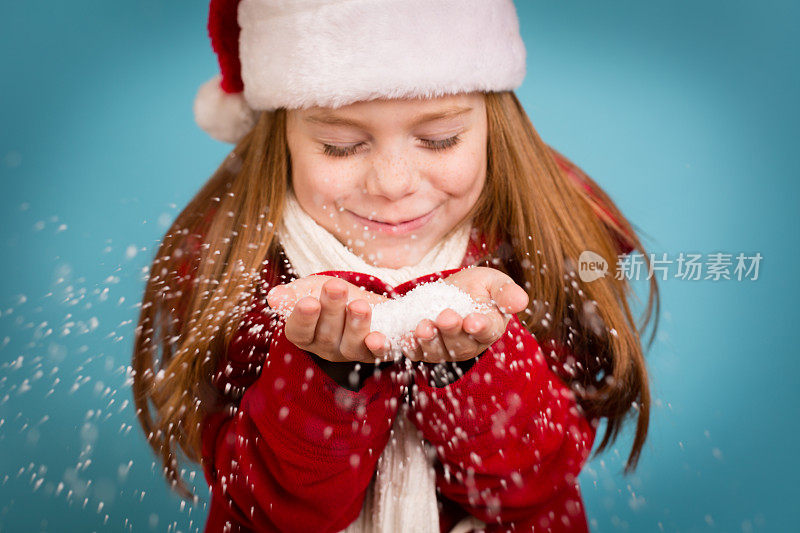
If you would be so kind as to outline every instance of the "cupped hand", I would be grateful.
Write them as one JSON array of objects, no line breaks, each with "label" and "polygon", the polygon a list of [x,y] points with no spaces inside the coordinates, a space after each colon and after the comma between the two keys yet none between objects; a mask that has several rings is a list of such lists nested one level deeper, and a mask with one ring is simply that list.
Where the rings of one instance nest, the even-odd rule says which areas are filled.
[{"label": "cupped hand", "polygon": [[444,281],[457,287],[468,294],[479,304],[488,304],[492,309],[487,312],[473,312],[462,318],[459,314],[449,308],[442,311],[434,321],[425,319],[419,323],[410,340],[410,347],[404,351],[406,357],[415,361],[438,363],[449,361],[463,361],[476,357],[497,341],[505,331],[512,315],[526,309],[529,299],[527,292],[513,281],[511,277],[499,270],[487,267],[469,267],[446,277]]},{"label": "cupped hand", "polygon": [[374,363],[391,358],[384,334],[370,331],[372,306],[386,300],[384,296],[370,292],[337,277],[321,275],[311,275],[271,289],[267,296],[267,303],[282,315],[287,316],[284,327],[286,338],[301,349],[311,352],[326,360],[334,362],[357,362]]}]

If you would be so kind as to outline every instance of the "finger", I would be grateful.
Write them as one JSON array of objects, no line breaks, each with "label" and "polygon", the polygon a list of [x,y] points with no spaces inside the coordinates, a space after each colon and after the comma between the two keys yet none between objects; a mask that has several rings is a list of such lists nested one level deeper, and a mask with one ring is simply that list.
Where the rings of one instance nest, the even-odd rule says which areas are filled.
[{"label": "finger", "polygon": [[441,312],[437,318],[436,324],[439,329],[440,333],[446,352],[450,360],[462,360],[471,357],[478,353],[480,347],[477,342],[464,332],[462,327],[463,321],[461,316],[453,310],[448,308]]},{"label": "finger", "polygon": [[301,299],[295,306],[290,315],[286,320],[284,328],[286,338],[299,347],[304,348],[312,344],[320,310],[318,299],[309,296]]},{"label": "finger", "polygon": [[422,360],[432,363],[437,363],[449,360],[446,348],[441,337],[438,329],[432,321],[425,319],[419,323],[415,331],[416,338],[422,353]]},{"label": "finger", "polygon": [[325,282],[320,295],[321,311],[315,334],[314,341],[315,346],[334,353],[338,353],[342,336],[345,319],[345,310],[347,290],[345,282],[339,279],[333,278]]},{"label": "finger", "polygon": [[424,355],[420,345],[415,336],[412,332],[406,332],[400,339],[398,346],[404,357],[412,361],[420,361],[424,360]]},{"label": "finger", "polygon": [[294,290],[286,285],[278,285],[269,290],[267,297],[267,304],[273,309],[284,315],[288,315],[296,304],[296,295]]},{"label": "finger", "polygon": [[490,296],[502,313],[516,313],[520,312],[527,307],[529,297],[526,291],[507,276],[503,275],[494,277],[490,285],[489,290]]},{"label": "finger", "polygon": [[483,346],[488,346],[497,341],[505,330],[505,325],[507,319],[495,312],[489,315],[478,313],[471,313],[465,317],[463,324],[464,331],[478,343]]},{"label": "finger", "polygon": [[344,326],[340,346],[340,353],[345,359],[353,361],[374,362],[374,357],[364,342],[365,337],[370,333],[369,329],[371,317],[371,309],[368,303],[362,299],[351,301],[346,307],[346,313]]},{"label": "finger", "polygon": [[372,354],[375,359],[382,361],[386,361],[394,359],[394,355],[391,349],[391,345],[387,337],[383,334],[377,331],[371,331],[364,339],[365,344]]},{"label": "finger", "polygon": [[314,296],[320,300],[321,290],[326,281],[333,278],[332,276],[313,274],[302,278],[298,278],[286,284],[285,286],[292,288],[297,295],[304,296]]}]

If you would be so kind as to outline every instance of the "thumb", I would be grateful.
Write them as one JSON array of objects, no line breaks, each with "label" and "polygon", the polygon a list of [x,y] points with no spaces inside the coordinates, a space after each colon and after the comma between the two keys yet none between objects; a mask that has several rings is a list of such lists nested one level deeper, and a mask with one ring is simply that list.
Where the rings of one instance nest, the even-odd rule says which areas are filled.
[{"label": "thumb", "polygon": [[285,285],[277,285],[269,290],[267,294],[267,302],[270,307],[277,310],[287,310],[293,306],[295,298],[295,291],[291,288]]},{"label": "thumb", "polygon": [[510,277],[501,274],[493,278],[488,288],[490,296],[502,313],[516,313],[520,312],[527,307],[529,299],[527,292],[513,281]]}]

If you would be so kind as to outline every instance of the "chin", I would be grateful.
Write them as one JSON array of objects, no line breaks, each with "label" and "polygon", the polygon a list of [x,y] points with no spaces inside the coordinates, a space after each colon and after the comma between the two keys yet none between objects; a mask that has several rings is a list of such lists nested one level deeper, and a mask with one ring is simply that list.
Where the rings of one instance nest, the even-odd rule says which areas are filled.
[{"label": "chin", "polygon": [[[412,249],[406,251],[402,249],[402,245],[399,245],[370,251],[362,254],[364,260],[373,265],[380,268],[391,268],[396,269],[408,266],[413,266],[419,263],[419,262],[425,254],[417,248]],[[380,258],[374,258],[378,253],[382,253]],[[371,253],[374,260],[369,259]]]}]

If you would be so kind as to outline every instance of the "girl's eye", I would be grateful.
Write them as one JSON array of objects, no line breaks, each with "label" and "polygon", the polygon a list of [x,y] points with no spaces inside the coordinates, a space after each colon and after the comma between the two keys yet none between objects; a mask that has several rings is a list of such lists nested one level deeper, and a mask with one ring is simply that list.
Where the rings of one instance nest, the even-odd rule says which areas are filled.
[{"label": "girl's eye", "polygon": [[454,136],[446,139],[440,140],[435,141],[422,139],[423,144],[427,147],[436,151],[445,150],[454,146],[459,143],[461,139],[458,134]]},{"label": "girl's eye", "polygon": [[335,157],[346,157],[354,154],[358,148],[362,143],[358,143],[358,144],[350,146],[344,147],[334,146],[336,145],[323,144],[323,153],[328,156]]},{"label": "girl's eye", "polygon": [[[323,153],[328,156],[335,157],[346,157],[355,154],[359,147],[364,143],[359,143],[351,146],[341,147],[327,144],[323,144]],[[420,139],[426,147],[435,151],[441,151],[452,147],[459,143],[461,139],[459,135],[454,135],[456,136],[441,140],[435,140]]]}]

